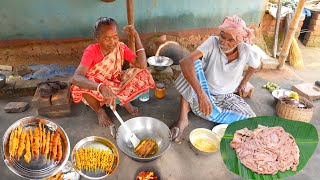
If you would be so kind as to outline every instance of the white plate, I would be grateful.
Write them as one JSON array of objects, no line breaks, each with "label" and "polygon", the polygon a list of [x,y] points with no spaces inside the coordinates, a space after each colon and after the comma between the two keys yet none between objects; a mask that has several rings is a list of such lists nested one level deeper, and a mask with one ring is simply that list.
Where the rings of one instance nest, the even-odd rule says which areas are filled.
[{"label": "white plate", "polygon": [[228,125],[229,124],[220,124],[216,126],[211,130],[216,134],[217,134],[217,135],[221,140],[224,135],[226,129]]},{"label": "white plate", "polygon": [[284,89],[280,89],[278,90],[274,90],[272,93],[273,96],[277,99],[278,99],[283,96],[288,96],[292,93],[295,92],[290,90]]}]

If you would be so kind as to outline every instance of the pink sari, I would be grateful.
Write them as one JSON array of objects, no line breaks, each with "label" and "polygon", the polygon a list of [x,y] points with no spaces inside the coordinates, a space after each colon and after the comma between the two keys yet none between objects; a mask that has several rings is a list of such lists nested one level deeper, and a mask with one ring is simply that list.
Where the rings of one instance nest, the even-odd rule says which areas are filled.
[{"label": "pink sari", "polygon": [[[103,60],[95,65],[87,71],[86,77],[90,80],[98,83],[102,83],[112,89],[112,91],[120,101],[120,105],[126,104],[132,100],[140,94],[147,91],[151,88],[154,88],[155,83],[150,72],[146,69],[134,68],[130,68],[122,72],[122,66],[124,62],[124,49],[120,42],[117,47],[112,52],[105,56]],[[97,91],[84,89],[74,85],[72,85],[70,89],[73,100],[76,103],[83,101],[86,103],[82,96],[83,93],[89,94],[101,102],[103,98],[101,93]]]}]

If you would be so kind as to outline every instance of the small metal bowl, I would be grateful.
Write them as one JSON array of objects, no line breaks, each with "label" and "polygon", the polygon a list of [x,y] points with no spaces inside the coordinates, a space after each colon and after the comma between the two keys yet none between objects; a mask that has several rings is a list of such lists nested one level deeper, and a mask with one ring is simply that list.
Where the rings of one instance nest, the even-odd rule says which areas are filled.
[{"label": "small metal bowl", "polygon": [[167,67],[172,65],[173,64],[173,60],[167,57],[163,56],[152,56],[147,59],[149,65],[153,67],[156,71],[161,71],[167,68]]},{"label": "small metal bowl", "polygon": [[0,88],[4,87],[6,82],[6,76],[2,74],[0,74]]},{"label": "small metal bowl", "polygon": [[[218,151],[220,148],[220,141],[216,134],[210,130],[208,129],[202,128],[198,128],[191,131],[191,132],[189,136],[190,144],[191,147],[197,155],[210,155],[214,152]],[[210,144],[208,146],[208,143],[212,143]],[[206,145],[207,147],[203,146]]]}]

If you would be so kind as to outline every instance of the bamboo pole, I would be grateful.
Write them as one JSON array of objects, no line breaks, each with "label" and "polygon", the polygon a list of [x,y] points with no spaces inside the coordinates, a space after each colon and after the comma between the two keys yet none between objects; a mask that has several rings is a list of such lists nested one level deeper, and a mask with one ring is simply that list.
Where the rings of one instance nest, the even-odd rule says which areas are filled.
[{"label": "bamboo pole", "polygon": [[[127,9],[127,17],[128,25],[133,25],[134,27],[134,0],[128,0],[126,1]],[[135,41],[133,36],[129,35],[128,38],[128,45],[130,49],[134,52],[135,52]]]},{"label": "bamboo pole", "polygon": [[282,0],[279,0],[278,3],[278,5],[276,17],[275,35],[273,50],[273,54],[274,58],[276,58],[278,50],[278,44],[279,30],[281,15]]},{"label": "bamboo pole", "polygon": [[288,56],[290,47],[292,42],[292,38],[294,38],[294,35],[298,25],[302,11],[306,3],[306,0],[300,0],[297,6],[296,10],[292,19],[290,23],[290,26],[287,34],[285,38],[284,43],[281,50],[279,58],[279,62],[278,69],[283,69],[284,64],[286,59]]}]

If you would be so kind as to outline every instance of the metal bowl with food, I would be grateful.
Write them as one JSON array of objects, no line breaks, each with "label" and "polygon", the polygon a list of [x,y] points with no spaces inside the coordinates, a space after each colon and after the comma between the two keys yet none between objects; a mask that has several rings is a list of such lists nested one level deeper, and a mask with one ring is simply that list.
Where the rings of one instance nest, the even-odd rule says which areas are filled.
[{"label": "metal bowl with food", "polygon": [[[72,164],[75,170],[82,176],[88,179],[102,179],[106,177],[114,172],[118,166],[119,162],[119,154],[117,149],[114,144],[110,141],[104,138],[96,136],[91,136],[83,139],[78,142],[73,149],[71,157]],[[110,157],[109,159],[105,159],[101,153],[102,152],[106,152]],[[104,165],[109,169],[98,167],[103,165],[103,163],[107,163]],[[86,154],[78,154],[83,150]],[[84,162],[85,164],[81,165],[80,163]],[[89,156],[93,154],[93,158]],[[91,168],[94,167],[94,169]]]},{"label": "metal bowl with food", "polygon": [[[34,117],[26,117],[17,121],[10,126],[5,133],[3,137],[3,143],[2,150],[4,161],[7,166],[11,171],[20,176],[25,178],[32,179],[41,179],[46,178],[58,173],[64,166],[67,162],[69,157],[70,151],[70,143],[68,137],[66,133],[62,128],[62,127],[46,118]],[[58,138],[50,138],[58,141],[51,144],[56,144],[56,150],[53,150],[46,154],[46,148],[50,148],[49,143],[48,137],[56,137],[54,136],[49,136],[45,137],[41,132],[46,132],[43,134],[57,135]],[[20,152],[19,158],[15,157],[16,153],[13,157],[12,155],[12,147],[18,147],[13,152]],[[32,143],[39,142],[38,145],[29,145]],[[32,157],[25,154],[30,154],[32,149]],[[41,148],[40,144],[47,144]],[[34,138],[34,142],[29,140]],[[49,153],[56,151],[55,156],[54,153]],[[54,158],[59,156],[58,160]],[[18,128],[20,131],[20,133],[15,133],[18,132]],[[17,141],[13,139],[13,138],[17,138]],[[23,138],[21,137],[28,137],[29,138]],[[20,147],[26,147],[24,149]]]},{"label": "metal bowl with food", "polygon": [[161,71],[166,69],[167,67],[172,65],[173,64],[173,60],[170,58],[163,56],[152,56],[147,59],[148,64],[153,67],[156,71]]},{"label": "metal bowl with food", "polygon": [[117,145],[123,152],[134,160],[142,162],[146,162],[154,160],[164,154],[166,150],[170,147],[172,139],[170,130],[166,124],[159,120],[151,117],[138,117],[127,120],[125,123],[132,132],[141,140],[150,138],[156,141],[158,148],[157,153],[150,157],[142,158],[135,154],[133,146],[130,140],[130,135],[128,131],[122,126],[119,127],[116,137]]},{"label": "metal bowl with food", "polygon": [[198,156],[198,154],[203,155],[210,155],[214,152],[218,151],[220,148],[220,141],[217,135],[208,129],[202,128],[199,128],[192,130],[189,136],[189,138],[191,147],[195,152]]}]

